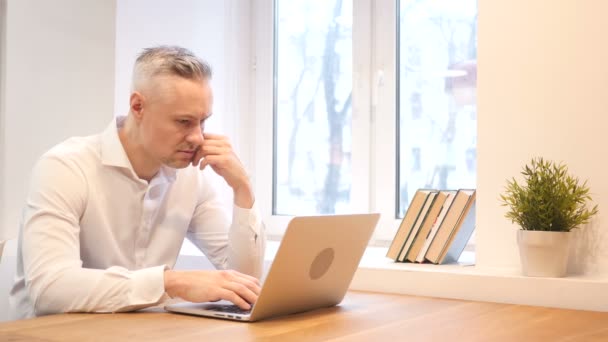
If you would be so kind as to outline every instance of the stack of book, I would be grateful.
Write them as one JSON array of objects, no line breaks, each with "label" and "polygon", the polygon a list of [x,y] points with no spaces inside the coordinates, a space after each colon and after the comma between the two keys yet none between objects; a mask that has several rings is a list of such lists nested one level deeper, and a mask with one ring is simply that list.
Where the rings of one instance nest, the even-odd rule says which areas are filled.
[{"label": "stack of book", "polygon": [[410,205],[388,250],[387,257],[399,262],[411,262],[440,264],[457,262],[475,228],[475,207],[476,193],[475,189],[443,190],[419,189],[413,198]]}]

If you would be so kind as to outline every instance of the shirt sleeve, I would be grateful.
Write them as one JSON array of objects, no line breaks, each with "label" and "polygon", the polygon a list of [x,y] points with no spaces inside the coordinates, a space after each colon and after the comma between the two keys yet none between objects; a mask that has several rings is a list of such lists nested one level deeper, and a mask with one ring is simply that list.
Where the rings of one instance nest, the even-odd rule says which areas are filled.
[{"label": "shirt sleeve", "polygon": [[226,206],[219,198],[208,177],[202,171],[200,189],[200,200],[196,207],[189,229],[188,237],[207,257],[214,266],[219,269],[231,269],[260,278],[262,276],[265,247],[266,242],[264,225],[262,221],[256,203],[251,209],[241,208],[235,205],[232,209],[232,221],[228,220],[230,216],[225,210]]},{"label": "shirt sleeve", "polygon": [[88,191],[84,175],[78,166],[67,158],[47,157],[42,158],[33,170],[31,187],[24,212],[22,234],[22,250],[25,284],[36,315],[69,312],[113,312],[134,310],[154,305],[164,299],[164,275],[165,265],[132,271],[116,266],[104,270],[83,268],[80,253],[79,235],[80,231],[79,220],[86,207]]}]

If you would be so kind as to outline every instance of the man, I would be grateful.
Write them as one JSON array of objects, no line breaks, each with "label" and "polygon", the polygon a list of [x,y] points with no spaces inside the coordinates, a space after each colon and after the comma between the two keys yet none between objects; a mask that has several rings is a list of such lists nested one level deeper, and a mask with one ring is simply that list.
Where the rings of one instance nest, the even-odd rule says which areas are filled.
[{"label": "man", "polygon": [[[211,70],[209,66],[187,50],[179,47],[163,46],[144,50],[135,62],[128,116],[115,119],[100,135],[68,139],[43,155],[34,168],[20,233],[16,281],[11,292],[10,301],[14,319],[64,312],[117,312],[134,310],[159,304],[168,297],[176,297],[195,302],[228,300],[247,310],[259,295],[265,241],[263,226],[255,206],[254,197],[248,176],[225,137],[204,132],[204,124],[212,112]],[[193,241],[220,271],[171,271],[185,236]],[[231,225],[208,178],[209,167],[221,176],[235,193]]]}]

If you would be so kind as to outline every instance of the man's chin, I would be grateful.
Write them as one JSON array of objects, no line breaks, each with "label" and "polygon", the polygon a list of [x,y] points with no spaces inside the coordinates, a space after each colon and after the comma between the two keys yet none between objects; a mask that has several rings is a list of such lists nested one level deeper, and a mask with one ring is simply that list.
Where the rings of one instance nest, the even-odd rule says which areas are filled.
[{"label": "man's chin", "polygon": [[178,169],[182,169],[188,167],[190,164],[191,166],[191,161],[183,160],[172,160],[167,162],[166,161],[165,165],[171,168]]}]

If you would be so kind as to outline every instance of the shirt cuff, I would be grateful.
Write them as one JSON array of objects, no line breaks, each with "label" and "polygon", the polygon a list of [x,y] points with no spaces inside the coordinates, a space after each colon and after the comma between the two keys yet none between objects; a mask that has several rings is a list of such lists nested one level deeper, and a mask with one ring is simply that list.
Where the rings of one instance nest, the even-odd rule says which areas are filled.
[{"label": "shirt cuff", "polygon": [[256,202],[254,202],[252,208],[248,209],[242,208],[234,204],[233,215],[233,225],[235,224],[239,226],[248,226],[253,230],[255,234],[260,234],[261,218],[257,206]]},{"label": "shirt cuff", "polygon": [[131,298],[131,303],[136,304],[151,304],[159,302],[165,298],[164,277],[164,271],[169,269],[166,265],[147,268],[135,271],[136,275],[134,278],[132,294],[138,298]]}]

